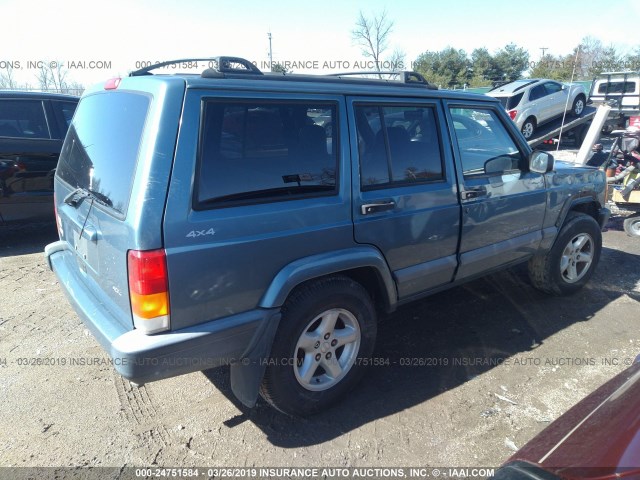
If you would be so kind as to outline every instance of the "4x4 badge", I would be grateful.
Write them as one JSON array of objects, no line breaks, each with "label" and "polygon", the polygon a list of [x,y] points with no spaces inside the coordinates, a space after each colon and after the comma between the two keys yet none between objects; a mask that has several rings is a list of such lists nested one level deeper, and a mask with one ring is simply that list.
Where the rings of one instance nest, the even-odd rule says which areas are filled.
[{"label": "4x4 badge", "polygon": [[207,230],[193,230],[189,232],[186,236],[188,238],[194,238],[202,236],[211,235],[215,235],[215,229],[211,228]]}]

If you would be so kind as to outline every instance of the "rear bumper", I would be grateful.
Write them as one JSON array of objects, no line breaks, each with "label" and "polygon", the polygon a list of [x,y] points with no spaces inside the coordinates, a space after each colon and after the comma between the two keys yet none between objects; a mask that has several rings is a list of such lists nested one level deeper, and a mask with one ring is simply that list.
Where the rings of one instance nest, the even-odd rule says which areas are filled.
[{"label": "rear bumper", "polygon": [[85,285],[75,264],[74,252],[69,251],[66,242],[53,242],[45,248],[45,256],[50,267],[55,273],[69,301],[83,322],[111,357],[113,365],[117,372],[132,382],[140,384],[224,365],[244,364],[247,360],[245,354],[259,344],[270,321],[279,318],[279,309],[258,309],[179,330],[152,335],[146,335],[136,330],[127,329],[110,314]]}]

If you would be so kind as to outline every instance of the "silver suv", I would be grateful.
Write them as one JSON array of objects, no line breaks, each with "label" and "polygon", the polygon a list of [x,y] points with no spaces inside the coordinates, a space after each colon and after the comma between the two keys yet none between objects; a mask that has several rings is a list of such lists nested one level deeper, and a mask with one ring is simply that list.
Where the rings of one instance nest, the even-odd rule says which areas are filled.
[{"label": "silver suv", "polygon": [[542,124],[562,116],[570,105],[570,115],[581,116],[586,103],[586,93],[583,87],[578,84],[569,85],[546,79],[521,79],[497,87],[489,91],[487,95],[497,98],[506,109],[510,117],[516,124],[521,131],[524,137],[528,140],[532,137],[538,126]]}]

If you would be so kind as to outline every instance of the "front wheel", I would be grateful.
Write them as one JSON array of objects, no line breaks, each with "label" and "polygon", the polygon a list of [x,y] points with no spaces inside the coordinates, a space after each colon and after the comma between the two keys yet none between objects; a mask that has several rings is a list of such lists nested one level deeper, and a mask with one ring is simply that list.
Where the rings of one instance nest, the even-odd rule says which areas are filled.
[{"label": "front wheel", "polygon": [[560,231],[554,245],[547,254],[534,256],[529,262],[529,275],[534,287],[551,294],[562,295],[575,293],[589,281],[599,261],[602,243],[601,228],[592,216],[576,212],[571,212]]},{"label": "front wheel", "polygon": [[583,113],[585,106],[585,98],[581,95],[579,95],[574,101],[572,106],[571,113],[573,116],[578,117]]},{"label": "front wheel", "polygon": [[521,131],[525,139],[529,140],[533,135],[535,131],[536,127],[536,123],[534,119],[531,117],[524,122],[522,126]]},{"label": "front wheel", "polygon": [[315,413],[326,408],[340,399],[358,382],[364,373],[364,367],[374,348],[377,326],[376,313],[369,295],[360,284],[345,276],[333,276],[304,285],[294,291],[283,307],[281,320],[274,342],[261,387],[261,395],[275,408],[287,414],[303,416]]},{"label": "front wheel", "polygon": [[634,237],[640,237],[640,213],[639,215],[635,215],[628,217],[624,220],[623,225],[624,230],[629,236]]}]

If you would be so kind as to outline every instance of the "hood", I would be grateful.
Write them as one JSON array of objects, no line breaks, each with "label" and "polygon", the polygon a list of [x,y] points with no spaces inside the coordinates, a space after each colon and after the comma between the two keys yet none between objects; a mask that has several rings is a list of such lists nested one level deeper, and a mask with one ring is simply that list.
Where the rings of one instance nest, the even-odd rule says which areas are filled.
[{"label": "hood", "polygon": [[509,462],[525,462],[535,465],[564,479],[587,479],[640,478],[640,364],[637,360],[634,364],[581,401],[528,443],[511,458]]}]

